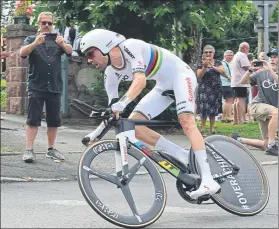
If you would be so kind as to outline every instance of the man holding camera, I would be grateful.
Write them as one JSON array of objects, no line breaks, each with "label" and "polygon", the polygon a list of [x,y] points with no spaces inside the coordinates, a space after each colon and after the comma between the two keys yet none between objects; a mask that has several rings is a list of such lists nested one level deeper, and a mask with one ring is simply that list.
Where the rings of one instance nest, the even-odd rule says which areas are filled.
[{"label": "man holding camera", "polygon": [[258,148],[265,149],[267,154],[278,156],[278,146],[275,142],[276,134],[276,130],[278,123],[278,48],[266,54],[270,59],[270,64],[263,60],[262,62],[256,61],[252,62],[252,66],[245,74],[240,83],[246,84],[257,85],[259,92],[257,96],[252,100],[251,110],[251,114],[259,123],[260,129],[264,140],[242,138],[235,132],[232,137],[242,143],[250,145]]},{"label": "man holding camera", "polygon": [[51,33],[53,30],[53,16],[51,12],[43,12],[38,16],[39,34],[36,36],[30,36],[26,38],[20,51],[20,56],[23,58],[29,57],[28,93],[28,104],[26,128],[26,149],[23,155],[23,160],[26,162],[33,162],[35,159],[35,155],[33,151],[33,146],[41,121],[44,104],[45,102],[46,108],[47,136],[48,136],[48,150],[46,156],[47,157],[59,160],[64,160],[64,155],[54,148],[58,127],[61,126],[61,120],[60,111],[61,103],[62,83],[63,85],[61,70],[61,56],[64,54],[72,54],[72,49],[71,45],[65,43],[63,37],[56,34]]}]

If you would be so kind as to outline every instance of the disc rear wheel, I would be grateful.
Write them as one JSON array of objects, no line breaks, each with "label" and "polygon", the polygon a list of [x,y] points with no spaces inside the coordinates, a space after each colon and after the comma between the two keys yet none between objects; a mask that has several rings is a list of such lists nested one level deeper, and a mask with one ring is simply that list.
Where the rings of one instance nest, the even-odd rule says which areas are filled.
[{"label": "disc rear wheel", "polygon": [[[225,210],[240,216],[251,216],[259,213],[264,209],[268,202],[270,193],[268,180],[262,166],[245,146],[231,138],[223,136],[216,135],[205,138],[205,141],[211,145],[229,160],[230,160],[240,168],[237,174],[226,177],[221,180],[217,180],[221,186],[221,192],[218,194],[212,195],[211,198],[215,203]],[[208,159],[212,174],[216,174],[232,170],[232,167],[220,156],[214,151],[207,146],[206,148]],[[190,153],[191,169],[195,173],[200,174],[199,168],[192,149]]]}]

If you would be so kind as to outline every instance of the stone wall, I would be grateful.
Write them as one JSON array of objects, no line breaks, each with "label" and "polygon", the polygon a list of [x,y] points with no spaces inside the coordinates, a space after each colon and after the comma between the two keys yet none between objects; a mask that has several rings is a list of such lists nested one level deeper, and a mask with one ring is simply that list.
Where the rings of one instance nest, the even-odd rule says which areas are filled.
[{"label": "stone wall", "polygon": [[[103,77],[103,73],[93,67],[93,65],[88,65],[86,59],[82,57],[75,57],[73,56],[69,58],[68,79],[68,99],[69,105],[73,99],[78,99],[83,101],[91,105],[98,105],[107,106],[107,96],[105,92],[101,90],[94,90],[92,87],[94,83],[97,84],[99,78]],[[85,116],[76,111],[70,107],[69,110],[69,118],[86,118]]]},{"label": "stone wall", "polygon": [[7,51],[12,51],[17,52],[15,56],[7,58],[6,65],[6,72],[7,90],[7,94],[6,113],[15,114],[24,114],[26,110],[27,106],[27,98],[26,85],[28,73],[28,60],[24,59],[19,56],[19,50],[23,43],[24,39],[28,36],[36,34],[37,28],[31,25],[19,24],[15,25],[11,25],[7,26],[7,31],[4,35],[7,39]]}]

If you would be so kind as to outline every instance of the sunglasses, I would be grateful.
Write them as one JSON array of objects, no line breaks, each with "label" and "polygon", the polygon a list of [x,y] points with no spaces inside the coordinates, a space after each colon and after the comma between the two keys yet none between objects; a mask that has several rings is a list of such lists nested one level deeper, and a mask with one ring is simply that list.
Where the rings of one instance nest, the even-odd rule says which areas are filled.
[{"label": "sunglasses", "polygon": [[210,54],[214,52],[211,51],[206,51],[204,52],[205,54],[210,53]]},{"label": "sunglasses", "polygon": [[48,24],[50,26],[54,25],[53,24],[53,22],[46,21],[42,21],[41,24],[44,25]]},{"label": "sunglasses", "polygon": [[94,53],[96,49],[97,51],[97,48],[94,48],[90,50],[86,53],[85,52],[85,56],[89,59],[92,59],[94,57]]}]

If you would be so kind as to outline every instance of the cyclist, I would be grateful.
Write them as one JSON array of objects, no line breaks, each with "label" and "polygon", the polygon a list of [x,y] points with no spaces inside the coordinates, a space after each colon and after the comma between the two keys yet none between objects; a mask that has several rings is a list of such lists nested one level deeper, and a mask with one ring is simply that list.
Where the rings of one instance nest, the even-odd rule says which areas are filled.
[{"label": "cyclist", "polygon": [[[212,177],[206,153],[204,140],[195,123],[194,114],[195,103],[194,92],[197,84],[195,74],[188,65],[175,55],[166,49],[153,45],[137,39],[127,39],[122,35],[109,30],[99,29],[94,29],[86,34],[82,39],[80,45],[81,51],[87,58],[89,62],[95,64],[98,69],[105,69],[104,83],[109,102],[113,112],[119,119],[119,113],[123,111],[127,105],[137,97],[146,86],[146,80],[156,80],[156,85],[137,105],[129,118],[136,119],[145,119],[150,120],[162,113],[173,101],[169,96],[162,96],[162,92],[166,90],[174,90],[178,119],[185,133],[188,137],[192,146],[200,168],[202,181],[198,190],[191,192],[190,196],[194,199],[206,194],[212,195],[220,190],[220,186]],[[188,164],[188,151],[169,141],[154,131],[144,126],[137,126],[135,130],[136,138],[148,144],[162,149],[167,152],[171,153],[186,165]],[[118,86],[122,80],[133,81],[128,90],[122,98],[116,102],[119,97],[118,92]],[[93,142],[106,126],[102,122],[99,127],[91,133],[86,136]]]}]

